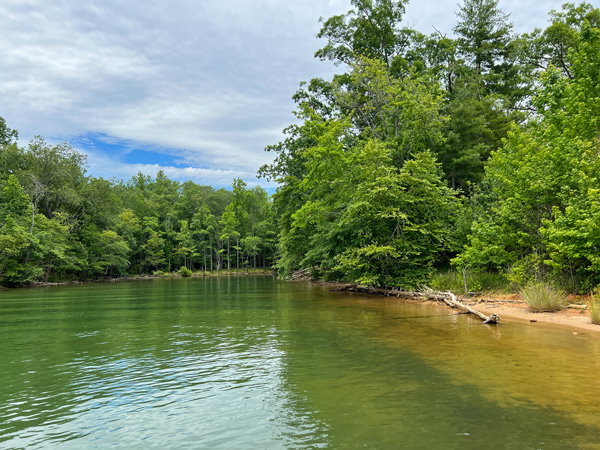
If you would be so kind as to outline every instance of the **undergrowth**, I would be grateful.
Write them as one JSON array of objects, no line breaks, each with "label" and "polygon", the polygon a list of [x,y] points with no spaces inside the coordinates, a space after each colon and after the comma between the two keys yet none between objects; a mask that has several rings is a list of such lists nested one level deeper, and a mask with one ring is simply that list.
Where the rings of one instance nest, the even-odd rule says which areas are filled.
[{"label": "undergrowth", "polygon": [[[503,274],[484,272],[473,272],[469,271],[466,275],[467,280],[467,288],[469,292],[494,291],[512,291],[515,289]],[[430,287],[437,291],[450,291],[456,293],[465,293],[465,288],[463,274],[461,271],[451,269],[434,273],[430,281]]]},{"label": "undergrowth", "polygon": [[600,324],[600,296],[596,293],[591,295],[589,302],[589,309],[592,323],[596,324]]},{"label": "undergrowth", "polygon": [[556,311],[566,306],[567,300],[564,292],[548,284],[542,283],[538,283],[536,284],[531,284],[521,289],[521,294],[529,309],[535,312],[550,311]]}]

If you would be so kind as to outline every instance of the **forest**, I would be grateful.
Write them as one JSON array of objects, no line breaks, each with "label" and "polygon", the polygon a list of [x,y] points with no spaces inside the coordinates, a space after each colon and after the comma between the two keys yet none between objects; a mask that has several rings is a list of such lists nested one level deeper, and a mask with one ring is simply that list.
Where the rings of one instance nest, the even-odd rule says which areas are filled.
[{"label": "forest", "polygon": [[465,0],[458,8],[452,37],[437,30],[428,35],[402,25],[406,0],[351,0],[352,9],[345,14],[322,19],[318,36],[325,44],[314,56],[337,64],[340,73],[331,80],[315,78],[303,83],[293,96],[295,121],[284,130],[285,140],[267,147],[274,161],[259,170],[259,176],[279,183],[273,196],[236,178],[228,190],[175,181],[160,173],[154,179],[140,173],[127,182],[87,176],[85,157],[67,144],[51,145],[37,137],[22,149],[16,144],[17,132],[0,119],[0,283],[11,287],[38,281],[83,280],[126,275],[271,267],[284,277],[299,269],[310,269],[315,278],[350,281],[377,287],[421,288],[440,272],[495,274],[509,287],[545,280],[572,292],[588,292],[600,284],[600,10],[587,3],[571,4],[549,12],[547,28],[516,34],[508,14],[499,7],[498,0]]},{"label": "forest", "polygon": [[0,157],[1,190],[0,213],[0,278],[5,286],[18,286],[40,281],[89,280],[105,277],[146,274],[158,276],[175,272],[187,277],[194,271],[213,271],[269,267],[274,263],[276,236],[271,202],[266,191],[259,187],[250,188],[240,179],[234,179],[230,190],[199,185],[189,181],[182,183],[169,179],[160,171],[155,178],[139,173],[126,182],[86,176],[86,158],[67,144],[51,145],[39,137],[32,140],[26,148],[20,148],[14,143],[17,133],[0,120],[2,150]]}]

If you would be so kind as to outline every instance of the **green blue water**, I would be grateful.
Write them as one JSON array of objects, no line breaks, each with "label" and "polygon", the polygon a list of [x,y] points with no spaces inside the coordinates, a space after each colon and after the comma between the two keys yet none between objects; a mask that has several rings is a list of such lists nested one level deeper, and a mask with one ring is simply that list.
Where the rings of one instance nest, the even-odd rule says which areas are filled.
[{"label": "green blue water", "polygon": [[600,448],[600,339],[593,333],[507,323],[498,327],[481,325],[480,321],[436,305],[330,292],[329,288],[279,280],[269,276],[248,276],[139,281],[0,291],[0,448],[281,449],[539,449]]}]

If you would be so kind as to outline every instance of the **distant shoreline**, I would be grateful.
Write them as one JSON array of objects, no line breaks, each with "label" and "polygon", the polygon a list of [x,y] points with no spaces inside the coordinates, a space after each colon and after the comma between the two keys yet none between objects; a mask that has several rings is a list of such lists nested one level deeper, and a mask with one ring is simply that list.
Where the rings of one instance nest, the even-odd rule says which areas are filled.
[{"label": "distant shoreline", "polygon": [[33,282],[27,285],[11,287],[0,286],[0,290],[3,289],[9,290],[16,289],[22,289],[42,287],[61,286],[78,285],[96,283],[106,283],[126,281],[166,279],[195,278],[202,278],[218,276],[226,276],[241,275],[245,276],[252,275],[274,275],[275,271],[267,269],[259,269],[239,270],[235,269],[231,270],[225,270],[215,271],[195,272],[189,277],[182,276],[175,272],[159,276],[148,274],[144,274],[131,276],[113,277],[106,277],[95,279],[86,280],[84,281],[80,280],[53,282]]}]

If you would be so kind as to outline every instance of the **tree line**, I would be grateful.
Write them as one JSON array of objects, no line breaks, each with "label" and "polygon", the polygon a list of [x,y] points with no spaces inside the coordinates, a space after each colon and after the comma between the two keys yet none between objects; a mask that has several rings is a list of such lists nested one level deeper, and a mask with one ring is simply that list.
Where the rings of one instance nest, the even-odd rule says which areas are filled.
[{"label": "tree line", "polygon": [[327,44],[314,55],[346,69],[331,80],[315,78],[303,84],[294,96],[297,121],[284,130],[286,139],[266,149],[274,154],[274,162],[261,168],[260,175],[280,183],[273,201],[279,228],[277,269],[283,274],[310,267],[318,277],[344,279],[371,285],[412,288],[426,284],[434,271],[451,266],[464,271],[489,271],[503,274],[510,283],[522,284],[541,279],[555,281],[574,291],[588,290],[600,283],[600,10],[587,3],[569,4],[549,13],[549,27],[522,34],[515,33],[509,17],[494,0],[465,0],[459,7],[452,38],[436,29],[430,36],[401,25],[406,1],[378,0],[352,0],[352,11],[323,20],[319,35]]},{"label": "tree line", "polygon": [[189,181],[182,183],[170,179],[161,171],[154,178],[139,173],[128,181],[111,181],[86,175],[86,158],[67,144],[51,145],[38,136],[22,149],[16,143],[17,133],[0,118],[0,281],[6,286],[16,286],[38,281],[82,280],[138,274],[160,274],[164,272],[213,271],[248,268],[269,267],[274,263],[276,233],[271,201],[266,191],[260,187],[249,188],[244,181],[235,178],[230,189],[216,189]]},{"label": "tree line", "polygon": [[124,183],[85,176],[85,157],[65,144],[52,146],[37,137],[24,149],[15,145],[16,133],[0,119],[0,281],[5,284],[21,284],[36,280],[79,279],[174,270],[183,267],[196,270],[248,267],[275,267],[282,276],[311,267],[314,275],[327,279],[348,280],[375,286],[411,288],[425,285],[435,272],[451,267],[464,272],[485,271],[503,275],[509,284],[523,285],[536,280],[554,281],[574,292],[592,290],[600,281],[600,10],[587,3],[565,3],[560,10],[549,11],[549,26],[519,35],[496,0],[465,0],[458,8],[452,37],[436,29],[429,36],[402,24],[406,0],[351,0],[353,10],[322,20],[318,37],[326,41],[315,57],[333,62],[344,70],[330,80],[315,78],[303,83],[294,95],[296,121],[284,130],[284,140],[267,148],[275,160],[260,169],[259,176],[278,181],[278,189],[271,199],[261,187],[249,189],[243,181],[235,179],[230,190],[173,181],[160,172],[155,179],[141,174]]}]

